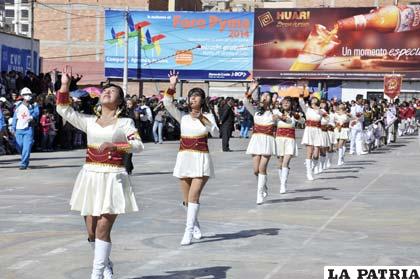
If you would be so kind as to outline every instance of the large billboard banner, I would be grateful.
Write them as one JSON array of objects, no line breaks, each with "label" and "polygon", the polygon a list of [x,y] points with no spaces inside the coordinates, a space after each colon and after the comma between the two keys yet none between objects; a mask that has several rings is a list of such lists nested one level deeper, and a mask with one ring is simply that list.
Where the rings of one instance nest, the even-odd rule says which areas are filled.
[{"label": "large billboard banner", "polygon": [[[253,13],[219,13],[134,11],[129,13],[127,21],[129,26],[129,43],[128,58],[129,78],[136,79],[167,79],[169,70],[178,70],[181,79],[196,80],[246,80],[251,78],[253,57],[253,40],[254,18]],[[122,77],[123,73],[125,44],[125,11],[108,10],[105,14],[106,18],[105,27],[105,76],[110,77]]]},{"label": "large billboard banner", "polygon": [[379,8],[327,8],[305,9],[255,9],[254,76],[258,78],[304,78],[370,79],[383,79],[385,74],[394,73],[402,74],[405,79],[420,79],[420,5],[398,6],[387,6]]}]

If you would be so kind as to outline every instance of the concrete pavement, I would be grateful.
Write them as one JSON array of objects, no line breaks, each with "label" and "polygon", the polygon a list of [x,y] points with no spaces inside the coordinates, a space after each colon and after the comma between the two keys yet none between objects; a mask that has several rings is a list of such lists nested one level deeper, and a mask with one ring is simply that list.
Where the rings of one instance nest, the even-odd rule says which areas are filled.
[{"label": "concrete pavement", "polygon": [[[420,201],[420,177],[419,173],[420,143],[418,137],[403,137],[396,143],[362,157],[346,155],[346,164],[341,167],[334,166],[311,182],[305,181],[304,160],[304,149],[299,145],[300,156],[292,161],[288,195],[280,195],[275,159],[270,162],[269,181],[270,195],[263,206],[256,206],[256,180],[252,173],[252,159],[245,154],[247,140],[233,139],[230,146],[237,152],[222,153],[220,140],[211,140],[210,147],[218,176],[209,182],[204,191],[201,202],[200,221],[204,235],[203,239],[188,247],[178,246],[183,234],[186,213],[180,205],[181,197],[177,179],[171,176],[179,143],[171,142],[161,145],[147,144],[145,152],[134,157],[135,169],[132,180],[141,212],[119,217],[113,231],[113,248],[111,257],[115,265],[115,278],[147,279],[232,278],[250,279],[289,278],[297,279],[322,278],[324,265],[420,265]],[[84,160],[84,150],[68,152],[33,153],[30,170],[18,171],[18,156],[0,156],[0,278],[89,278],[92,259],[92,253],[86,239],[83,220],[76,212],[70,212],[68,204],[75,178]]]}]

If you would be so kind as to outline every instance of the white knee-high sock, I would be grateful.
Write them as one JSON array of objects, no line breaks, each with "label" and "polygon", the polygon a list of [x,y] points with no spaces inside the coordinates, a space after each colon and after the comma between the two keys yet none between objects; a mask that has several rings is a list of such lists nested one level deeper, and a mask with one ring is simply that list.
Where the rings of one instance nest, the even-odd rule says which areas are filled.
[{"label": "white knee-high sock", "polygon": [[111,252],[112,244],[109,242],[104,241],[96,238],[95,243],[95,252],[91,277],[91,279],[103,279],[103,275],[105,267],[108,265],[108,260]]}]

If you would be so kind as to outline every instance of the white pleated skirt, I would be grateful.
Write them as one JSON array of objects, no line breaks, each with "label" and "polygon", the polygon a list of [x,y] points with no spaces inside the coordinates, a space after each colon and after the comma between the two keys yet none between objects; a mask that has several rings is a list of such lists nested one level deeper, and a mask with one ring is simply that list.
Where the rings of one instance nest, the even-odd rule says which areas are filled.
[{"label": "white pleated skirt", "polygon": [[252,136],[248,145],[248,147],[246,151],[246,154],[251,155],[262,155],[269,156],[273,155],[276,156],[276,144],[275,139],[273,136],[269,136],[264,134],[258,134],[252,134]]},{"label": "white pleated skirt", "polygon": [[322,132],[320,128],[314,127],[309,127],[307,126],[304,130],[304,132],[302,140],[302,144],[307,145],[315,146],[316,147],[321,147],[322,145]]},{"label": "white pleated skirt", "polygon": [[331,145],[336,144],[337,142],[336,138],[335,137],[335,132],[333,131],[328,131],[328,135],[330,140]]},{"label": "white pleated skirt", "polygon": [[340,131],[337,129],[335,129],[335,136],[337,140],[349,140],[350,138],[350,128],[341,128],[341,131]]},{"label": "white pleated skirt", "polygon": [[330,147],[331,145],[330,137],[329,136],[328,131],[321,131],[321,136],[322,134],[321,141],[322,139],[321,147]]},{"label": "white pleated skirt", "polygon": [[297,156],[298,156],[298,147],[295,139],[286,137],[276,137],[275,142],[276,140],[276,149],[277,155],[278,157],[282,157],[286,155]]},{"label": "white pleated skirt", "polygon": [[212,178],[215,177],[213,162],[209,153],[206,153],[186,150],[184,151],[178,152],[175,166],[173,176],[180,178],[197,178],[207,176]]},{"label": "white pleated skirt", "polygon": [[100,216],[104,214],[121,214],[138,211],[138,207],[136,201],[129,177],[124,168],[117,172],[97,172],[89,170],[84,167],[79,173],[76,180],[70,202],[71,210],[78,211],[80,212],[82,216]]}]

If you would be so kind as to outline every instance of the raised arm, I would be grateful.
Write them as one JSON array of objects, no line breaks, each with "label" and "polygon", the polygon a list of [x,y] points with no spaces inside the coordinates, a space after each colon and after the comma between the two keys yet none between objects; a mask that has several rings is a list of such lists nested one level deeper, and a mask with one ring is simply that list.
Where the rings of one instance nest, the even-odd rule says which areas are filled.
[{"label": "raised arm", "polygon": [[175,87],[176,89],[176,84],[178,80],[178,75],[175,71],[171,71],[168,75],[170,83],[170,84],[169,88],[165,91],[163,100],[163,104],[166,109],[172,117],[176,119],[180,124],[182,116],[181,111],[177,109],[175,105],[173,103],[173,96],[176,92]]},{"label": "raised arm", "polygon": [[253,94],[257,91],[259,85],[257,81],[255,80],[254,79],[251,83],[250,87],[246,92],[243,101],[244,107],[248,110],[251,115],[255,115],[256,111],[251,102]]},{"label": "raised arm", "polygon": [[303,96],[300,96],[299,99],[299,103],[300,107],[305,114],[307,113],[307,107],[303,98]]},{"label": "raised arm", "polygon": [[61,89],[57,92],[56,97],[57,113],[65,120],[71,123],[76,128],[86,132],[88,120],[93,117],[75,111],[70,105],[70,99],[69,90],[71,79],[71,67],[66,66],[62,73],[61,84]]}]

